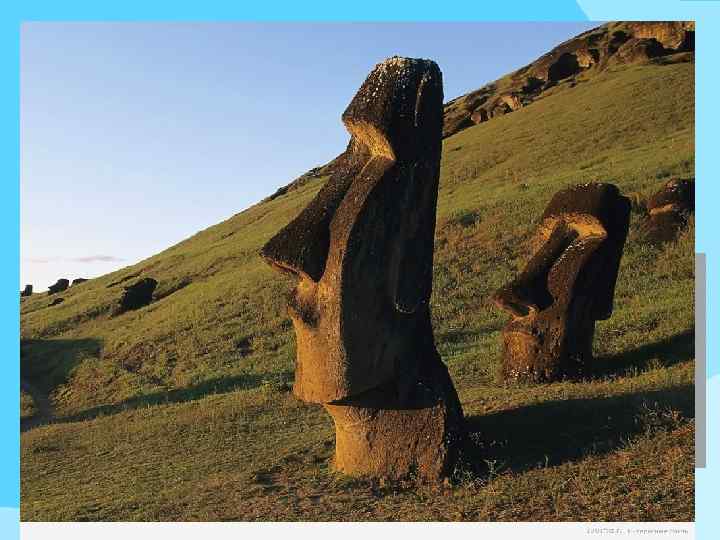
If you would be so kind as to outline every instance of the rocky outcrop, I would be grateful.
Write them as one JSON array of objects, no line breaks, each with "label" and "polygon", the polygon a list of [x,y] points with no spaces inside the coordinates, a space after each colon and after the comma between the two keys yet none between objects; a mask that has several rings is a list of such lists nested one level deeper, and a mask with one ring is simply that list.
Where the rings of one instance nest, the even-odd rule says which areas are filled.
[{"label": "rocky outcrop", "polygon": [[55,284],[48,287],[48,294],[51,295],[64,291],[69,287],[69,279],[62,278],[57,280]]},{"label": "rocky outcrop", "polygon": [[651,61],[662,59],[669,61],[692,61],[694,57],[694,22],[615,22],[600,26],[563,43],[534,62],[502,78],[475,91],[448,102],[445,106],[443,136],[447,137],[468,127],[517,110],[540,98],[547,89],[564,84],[573,85],[577,76],[590,77],[613,66]]},{"label": "rocky outcrop", "polygon": [[495,293],[493,299],[496,306],[510,314],[511,319],[502,331],[503,357],[503,375],[506,380],[520,380],[528,382],[544,382],[579,376],[588,372],[592,361],[592,345],[596,320],[608,319],[612,313],[615,284],[629,224],[630,203],[613,184],[584,184],[558,192],[550,202],[542,216],[532,244],[532,257],[520,275]]},{"label": "rocky outcrop", "polygon": [[33,287],[31,284],[27,284],[24,289],[20,292],[20,296],[23,297],[27,297],[31,296],[33,291]]},{"label": "rocky outcrop", "polygon": [[151,303],[153,294],[158,282],[152,278],[143,278],[129,286],[125,287],[122,295],[119,301],[115,314],[118,315],[127,311],[141,308]]},{"label": "rocky outcrop", "polygon": [[677,236],[687,225],[689,217],[694,211],[694,179],[672,179],[664,184],[660,190],[647,200],[646,205],[647,215],[640,227],[641,237],[646,241],[653,244],[659,244],[674,240]]},{"label": "rocky outcrop", "polygon": [[323,404],[336,424],[335,468],[348,474],[400,479],[415,473],[426,481],[437,481],[451,473],[463,431],[462,409],[447,370],[435,348],[429,309],[442,129],[442,77],[438,66],[432,61],[394,57],[376,66],[341,117],[352,138],[346,151],[333,162],[333,174],[309,205],[262,248],[261,255],[271,266],[298,279],[287,307],[298,339],[294,394],[304,401]]}]

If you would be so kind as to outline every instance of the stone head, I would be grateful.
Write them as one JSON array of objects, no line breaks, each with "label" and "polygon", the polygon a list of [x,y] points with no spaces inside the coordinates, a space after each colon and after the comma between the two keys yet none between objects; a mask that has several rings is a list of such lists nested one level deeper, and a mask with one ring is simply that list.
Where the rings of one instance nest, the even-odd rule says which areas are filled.
[{"label": "stone head", "polygon": [[497,306],[510,314],[512,318],[503,331],[504,361],[503,372],[506,379],[549,380],[580,374],[592,356],[592,343],[595,321],[609,318],[612,312],[614,292],[620,261],[629,225],[630,203],[613,184],[584,184],[558,192],[552,199],[543,214],[531,244],[532,257],[520,275],[496,292],[493,299]]},{"label": "stone head", "polygon": [[293,275],[298,280],[287,307],[298,339],[294,394],[308,402],[339,403],[414,370],[418,340],[432,340],[428,304],[431,291],[434,230],[441,144],[443,100],[441,71],[433,61],[392,57],[374,68],[341,117],[351,136],[347,151],[335,161],[333,174],[307,207],[262,248],[261,255],[275,268]]}]

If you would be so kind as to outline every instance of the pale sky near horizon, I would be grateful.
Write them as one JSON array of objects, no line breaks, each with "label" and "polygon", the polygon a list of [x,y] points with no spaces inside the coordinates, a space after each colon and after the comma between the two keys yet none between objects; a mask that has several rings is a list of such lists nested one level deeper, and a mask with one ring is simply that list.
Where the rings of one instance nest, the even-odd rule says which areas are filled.
[{"label": "pale sky near horizon", "polygon": [[21,287],[30,282],[40,292],[60,278],[93,277],[133,264],[247,208],[312,167],[325,163],[344,150],[348,137],[339,116],[374,65],[392,55],[432,58],[443,71],[446,101],[477,88],[536,59],[557,44],[599,23],[37,23],[23,23],[21,34]]}]

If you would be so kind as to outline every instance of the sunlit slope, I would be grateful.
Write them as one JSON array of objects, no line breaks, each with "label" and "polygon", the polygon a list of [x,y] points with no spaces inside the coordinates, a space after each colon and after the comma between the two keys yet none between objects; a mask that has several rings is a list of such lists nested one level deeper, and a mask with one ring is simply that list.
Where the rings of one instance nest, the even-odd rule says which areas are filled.
[{"label": "sunlit slope", "polygon": [[[508,466],[502,475],[466,485],[447,499],[419,502],[423,496],[407,492],[393,503],[363,484],[349,486],[333,477],[327,461],[332,452],[332,421],[319,408],[297,403],[287,390],[293,378],[294,337],[283,299],[293,284],[266,266],[256,254],[261,245],[305,206],[325,180],[316,179],[273,200],[259,204],[135,265],[62,292],[65,302],[52,308],[43,293],[22,301],[22,377],[50,397],[58,423],[23,433],[23,519],[263,519],[386,519],[396,502],[404,519],[570,519],[576,515],[623,519],[618,513],[629,507],[634,519],[692,520],[692,429],[693,229],[662,249],[647,246],[631,231],[621,266],[612,318],[597,325],[595,347],[602,374],[600,380],[525,388],[501,388],[496,378],[499,361],[499,332],[507,318],[489,305],[489,294],[518,271],[527,257],[526,242],[540,213],[556,190],[587,181],[611,181],[635,199],[651,193],[671,176],[693,176],[693,64],[627,66],[563,88],[515,112],[465,130],[444,141],[432,304],[434,329],[440,352],[449,367],[465,409],[488,448],[488,456]],[[157,301],[137,311],[111,318],[110,311],[125,285],[142,276],[158,279]],[[502,444],[526,448],[503,459]],[[532,434],[542,425],[554,441],[544,450],[543,433]],[[284,483],[303,487],[291,492],[270,488]],[[556,501],[537,497],[550,484]],[[613,505],[605,497],[608,489],[617,491]],[[573,486],[584,475],[596,482]],[[630,227],[635,227],[642,214],[635,210]],[[657,469],[658,460],[667,460],[669,469]],[[188,493],[184,481],[199,487]]]}]

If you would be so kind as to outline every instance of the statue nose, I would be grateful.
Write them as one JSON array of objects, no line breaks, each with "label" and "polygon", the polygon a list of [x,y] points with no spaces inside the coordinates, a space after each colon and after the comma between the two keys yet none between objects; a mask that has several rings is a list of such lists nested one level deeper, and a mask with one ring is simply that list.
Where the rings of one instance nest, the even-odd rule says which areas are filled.
[{"label": "statue nose", "polygon": [[328,223],[330,218],[316,213],[308,214],[304,212],[300,216],[269,241],[261,250],[261,256],[271,265],[282,271],[300,278],[308,278],[316,282],[320,280],[323,274],[328,251],[329,237]]},{"label": "statue nose", "polygon": [[270,265],[290,274],[317,282],[322,278],[327,260],[330,241],[330,223],[348,188],[352,179],[352,174],[340,174],[347,166],[352,169],[360,165],[355,163],[345,164],[342,155],[335,167],[341,172],[329,179],[312,202],[292,221],[267,242],[261,250],[260,254]]}]

